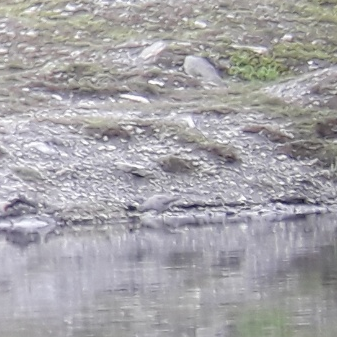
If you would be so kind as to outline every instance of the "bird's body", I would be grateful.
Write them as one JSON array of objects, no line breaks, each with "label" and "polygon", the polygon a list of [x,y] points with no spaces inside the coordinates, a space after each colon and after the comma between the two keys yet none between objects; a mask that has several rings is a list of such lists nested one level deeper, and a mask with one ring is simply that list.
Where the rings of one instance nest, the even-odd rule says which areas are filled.
[{"label": "bird's body", "polygon": [[157,194],[152,196],[145,201],[138,207],[138,211],[143,212],[149,211],[153,210],[159,213],[166,211],[174,201],[178,200],[180,197],[176,195]]}]

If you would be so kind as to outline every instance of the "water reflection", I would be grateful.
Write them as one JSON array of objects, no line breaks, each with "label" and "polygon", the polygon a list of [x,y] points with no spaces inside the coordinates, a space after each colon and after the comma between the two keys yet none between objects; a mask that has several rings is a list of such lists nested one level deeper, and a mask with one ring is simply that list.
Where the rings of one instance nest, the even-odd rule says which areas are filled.
[{"label": "water reflection", "polygon": [[192,228],[176,235],[153,231],[121,234],[91,233],[58,237],[48,242],[21,249],[1,240],[0,245],[1,262],[0,277],[0,336],[14,337],[33,336],[82,336],[263,336],[337,336],[336,318],[337,314],[337,221],[331,215],[323,217],[310,217],[296,222],[278,223],[245,223],[222,227]]}]

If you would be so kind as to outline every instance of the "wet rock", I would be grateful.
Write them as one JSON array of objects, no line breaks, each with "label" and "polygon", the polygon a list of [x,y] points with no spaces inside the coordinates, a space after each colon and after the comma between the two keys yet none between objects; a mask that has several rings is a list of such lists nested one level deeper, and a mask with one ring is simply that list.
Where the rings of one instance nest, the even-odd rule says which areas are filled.
[{"label": "wet rock", "polygon": [[44,218],[40,217],[31,217],[28,216],[20,218],[11,220],[11,227],[6,227],[6,238],[8,241],[18,245],[24,247],[32,243],[38,243],[46,240],[46,237],[54,231],[56,227],[56,223],[51,219]]},{"label": "wet rock", "polygon": [[157,213],[161,213],[169,209],[171,204],[181,198],[179,197],[181,196],[173,195],[157,194],[149,198],[143,203],[138,207],[138,211],[143,212],[149,211],[152,210],[156,211]]},{"label": "wet rock", "polygon": [[203,82],[217,86],[226,86],[225,82],[222,79],[215,68],[207,59],[196,56],[190,55],[185,58],[183,66],[185,73],[191,76],[198,78]]}]

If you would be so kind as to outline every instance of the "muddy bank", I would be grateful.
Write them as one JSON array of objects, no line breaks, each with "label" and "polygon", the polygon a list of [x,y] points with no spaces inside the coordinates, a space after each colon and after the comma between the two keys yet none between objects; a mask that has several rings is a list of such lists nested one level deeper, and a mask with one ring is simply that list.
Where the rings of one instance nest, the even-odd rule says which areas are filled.
[{"label": "muddy bank", "polygon": [[[1,80],[1,160],[0,169],[1,229],[7,233],[23,232],[29,236],[28,242],[37,241],[35,233],[44,228],[43,237],[61,226],[84,225],[103,228],[118,223],[131,231],[143,226],[173,230],[180,226],[200,225],[258,218],[281,220],[283,216],[333,212],[336,206],[336,121],[334,117],[337,75],[336,65],[336,41],[326,32],[336,28],[334,17],[326,15],[337,5],[330,3],[302,1],[295,5],[280,5],[272,0],[262,5],[253,1],[248,3],[211,1],[206,4],[190,1],[177,5],[169,4],[170,12],[157,2],[127,4],[98,2],[94,4],[58,2],[36,4],[26,1],[5,5],[1,11],[2,47]],[[207,57],[225,83],[225,87],[208,85],[184,72],[183,63],[187,54]],[[153,58],[139,62],[139,57],[154,41],[165,41],[165,47]],[[142,204],[154,196],[155,206],[149,209]],[[166,205],[161,204],[163,197],[173,200]]]}]

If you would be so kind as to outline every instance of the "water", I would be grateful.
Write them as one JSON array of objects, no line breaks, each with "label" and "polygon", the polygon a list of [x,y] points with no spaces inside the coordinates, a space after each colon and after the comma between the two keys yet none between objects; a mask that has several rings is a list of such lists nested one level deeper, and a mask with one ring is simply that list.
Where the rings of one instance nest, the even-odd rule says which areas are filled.
[{"label": "water", "polygon": [[268,223],[243,223],[223,227],[193,228],[174,234],[152,231],[137,233],[86,233],[58,237],[40,245],[32,245],[24,249],[11,245],[3,239],[0,243],[1,266],[0,271],[0,336],[12,337],[35,336],[75,337],[103,336],[199,336],[260,336],[337,336],[337,296],[337,221],[333,215],[322,217],[310,217],[294,222]]}]

